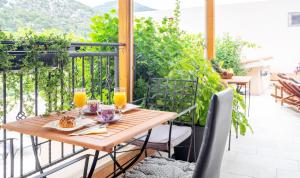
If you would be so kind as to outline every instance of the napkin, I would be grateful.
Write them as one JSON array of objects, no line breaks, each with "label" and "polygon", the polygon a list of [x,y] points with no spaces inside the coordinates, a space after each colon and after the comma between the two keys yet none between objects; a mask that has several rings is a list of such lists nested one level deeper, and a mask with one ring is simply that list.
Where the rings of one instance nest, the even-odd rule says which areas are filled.
[{"label": "napkin", "polygon": [[97,126],[99,127],[92,127],[85,130],[69,134],[72,136],[84,135],[95,134],[100,134],[107,133],[107,128],[105,127],[101,127]]}]

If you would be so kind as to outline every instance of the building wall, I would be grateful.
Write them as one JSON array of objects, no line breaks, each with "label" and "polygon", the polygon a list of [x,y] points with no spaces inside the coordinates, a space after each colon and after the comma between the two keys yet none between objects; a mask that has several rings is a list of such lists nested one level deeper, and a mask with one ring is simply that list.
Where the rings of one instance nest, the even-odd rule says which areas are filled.
[{"label": "building wall", "polygon": [[[216,35],[219,37],[226,33],[255,43],[259,45],[261,49],[252,50],[251,52],[247,51],[244,55],[248,58],[264,56],[273,56],[274,58],[272,62],[272,70],[278,72],[293,72],[295,68],[296,64],[300,62],[300,27],[288,27],[288,12],[300,12],[300,0],[268,0],[270,1],[256,2],[252,2],[236,4],[218,5],[216,8]],[[192,33],[205,32],[205,12],[203,7],[196,7],[194,8],[182,9],[181,16],[181,23],[180,25],[182,29]],[[156,11],[140,13],[137,13],[136,16],[150,16],[157,20],[159,20],[165,16],[170,17],[172,16],[172,10],[167,10],[163,11]]]}]

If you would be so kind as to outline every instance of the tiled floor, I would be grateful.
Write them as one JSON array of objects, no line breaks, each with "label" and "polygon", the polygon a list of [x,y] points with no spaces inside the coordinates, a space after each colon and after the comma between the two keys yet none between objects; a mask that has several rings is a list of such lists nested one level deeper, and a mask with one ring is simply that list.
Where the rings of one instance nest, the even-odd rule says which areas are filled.
[{"label": "tiled floor", "polygon": [[252,99],[250,114],[250,121],[254,130],[254,134],[248,133],[245,137],[242,136],[237,139],[233,138],[231,151],[225,151],[225,153],[222,168],[222,174],[221,178],[300,178],[300,113],[297,112],[285,106],[281,107],[279,103],[275,103],[273,98],[267,95],[262,96],[253,96]]}]

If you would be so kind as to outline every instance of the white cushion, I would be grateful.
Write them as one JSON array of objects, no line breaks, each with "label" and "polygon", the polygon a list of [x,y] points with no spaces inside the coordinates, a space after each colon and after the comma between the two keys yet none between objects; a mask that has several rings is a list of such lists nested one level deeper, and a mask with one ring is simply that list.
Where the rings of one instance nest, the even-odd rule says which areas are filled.
[{"label": "white cushion", "polygon": [[[152,148],[163,151],[167,151],[169,150],[168,146],[170,125],[160,125],[152,129],[151,135],[148,142],[147,147],[148,148]],[[171,144],[171,148],[179,144],[185,140],[190,136],[192,131],[191,127],[173,125],[172,127]],[[144,142],[146,138],[141,136],[146,135],[146,133],[144,133],[134,138],[139,140],[134,141],[133,144],[139,146],[143,145]]]}]

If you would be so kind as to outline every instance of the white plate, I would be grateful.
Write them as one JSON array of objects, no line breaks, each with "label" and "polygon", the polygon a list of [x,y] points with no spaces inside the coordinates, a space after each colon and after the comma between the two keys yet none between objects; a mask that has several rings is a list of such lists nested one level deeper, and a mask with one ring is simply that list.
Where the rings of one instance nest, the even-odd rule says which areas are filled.
[{"label": "white plate", "polygon": [[141,106],[128,103],[129,104],[126,104],[125,108],[124,108],[121,110],[123,114],[124,113],[135,109],[142,107]]},{"label": "white plate", "polygon": [[72,128],[63,128],[59,126],[59,120],[57,120],[49,122],[42,127],[48,128],[57,129],[55,130],[64,131],[73,131],[83,127],[87,125],[95,123],[95,121],[90,119],[76,119],[75,122],[76,122],[76,126]]}]

